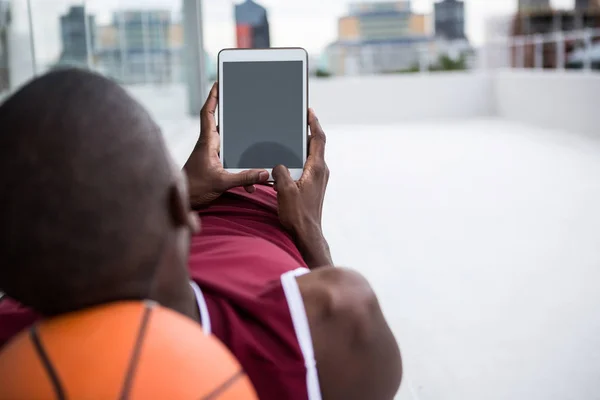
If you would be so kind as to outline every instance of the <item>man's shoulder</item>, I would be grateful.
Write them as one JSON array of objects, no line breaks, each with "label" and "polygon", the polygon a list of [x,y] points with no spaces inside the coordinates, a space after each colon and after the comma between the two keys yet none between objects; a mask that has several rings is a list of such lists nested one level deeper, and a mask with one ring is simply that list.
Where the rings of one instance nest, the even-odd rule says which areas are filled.
[{"label": "man's shoulder", "polygon": [[347,298],[361,296],[373,297],[373,292],[367,280],[359,273],[351,269],[335,267],[323,267],[315,269],[309,274],[302,275],[298,277],[298,284],[304,298],[326,309],[337,308],[340,302],[344,302]]},{"label": "man's shoulder", "polygon": [[366,279],[356,271],[349,269],[333,267],[323,267],[315,270],[310,274],[301,276],[297,279],[299,289],[302,295],[307,317],[314,335],[319,335],[321,329],[330,332],[337,330],[344,331],[349,326],[359,326],[354,322],[367,320],[366,316],[379,307],[375,293]]}]

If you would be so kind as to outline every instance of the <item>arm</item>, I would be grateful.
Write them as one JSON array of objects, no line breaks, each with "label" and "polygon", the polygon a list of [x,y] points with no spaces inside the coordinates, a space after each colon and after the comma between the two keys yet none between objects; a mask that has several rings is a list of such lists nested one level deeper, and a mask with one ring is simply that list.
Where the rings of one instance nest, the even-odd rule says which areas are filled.
[{"label": "arm", "polygon": [[329,246],[320,228],[321,227],[313,227],[311,230],[297,235],[295,237],[296,244],[307,265],[311,270],[317,268],[325,266],[333,265],[333,263],[330,251]]},{"label": "arm", "polygon": [[297,278],[298,284],[303,297],[312,337],[321,390],[324,399],[349,399],[382,400],[393,399],[398,390],[402,376],[402,365],[399,348],[379,306],[376,296],[367,282],[362,276],[350,270],[326,267]]},{"label": "arm", "polygon": [[282,224],[292,235],[300,252],[308,266],[312,269],[333,264],[328,244],[322,232],[321,223],[324,198],[329,178],[329,170],[325,161],[325,151],[326,137],[314,112],[310,109],[308,118],[311,132],[309,147],[309,153],[302,176],[298,182],[294,182],[285,166],[277,166],[273,172],[277,194],[279,218]]}]

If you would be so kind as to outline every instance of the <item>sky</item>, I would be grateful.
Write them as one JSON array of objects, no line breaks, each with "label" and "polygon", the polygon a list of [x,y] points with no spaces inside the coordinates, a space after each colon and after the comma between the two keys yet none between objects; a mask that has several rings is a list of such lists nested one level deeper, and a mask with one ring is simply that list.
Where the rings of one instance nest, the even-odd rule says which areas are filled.
[{"label": "sky", "polygon": [[[315,57],[330,43],[336,39],[338,18],[346,13],[348,5],[351,1],[345,0],[256,0],[268,9],[271,27],[272,46],[300,46],[305,48]],[[56,59],[60,51],[59,24],[59,16],[67,11],[69,6],[82,4],[83,0],[31,0],[33,8],[34,32],[37,59],[44,63]],[[205,47],[212,55],[216,55],[220,49],[235,46],[235,31],[233,17],[233,4],[240,1],[226,0],[203,0],[204,40]],[[484,42],[486,21],[493,17],[509,15],[516,10],[517,0],[465,0],[466,8],[466,28],[469,39],[477,46]],[[88,12],[96,15],[99,23],[109,23],[112,12],[122,9],[158,8],[171,10],[176,15],[180,14],[183,0],[86,0]],[[27,33],[27,13],[25,0],[13,0],[15,28]],[[433,9],[433,0],[411,0],[413,12],[431,13]],[[574,0],[550,0],[555,8],[568,8],[573,6]]]}]

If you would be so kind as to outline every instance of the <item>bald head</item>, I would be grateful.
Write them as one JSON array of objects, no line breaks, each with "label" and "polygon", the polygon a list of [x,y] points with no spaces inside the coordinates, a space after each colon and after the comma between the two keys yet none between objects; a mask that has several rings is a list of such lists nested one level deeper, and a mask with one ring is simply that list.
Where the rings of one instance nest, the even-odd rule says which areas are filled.
[{"label": "bald head", "polygon": [[78,70],[65,70],[50,73],[31,82],[0,106],[0,288],[10,296],[47,314],[59,313],[107,301],[145,297],[150,289],[152,278],[173,226],[169,211],[170,196],[176,177],[159,129],[147,112],[118,85],[98,75]]}]

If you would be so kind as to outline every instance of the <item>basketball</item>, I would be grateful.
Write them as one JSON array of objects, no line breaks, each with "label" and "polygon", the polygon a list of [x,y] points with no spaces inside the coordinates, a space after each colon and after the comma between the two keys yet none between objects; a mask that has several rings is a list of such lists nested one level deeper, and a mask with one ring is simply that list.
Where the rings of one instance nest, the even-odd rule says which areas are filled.
[{"label": "basketball", "polygon": [[95,399],[134,400],[168,399],[179,400],[248,400],[257,398],[251,383],[235,358],[217,339],[206,335],[199,325],[184,316],[150,302],[123,302],[101,306],[78,312],[62,315],[42,322],[14,338],[0,353],[0,400],[26,399],[31,400]]}]

